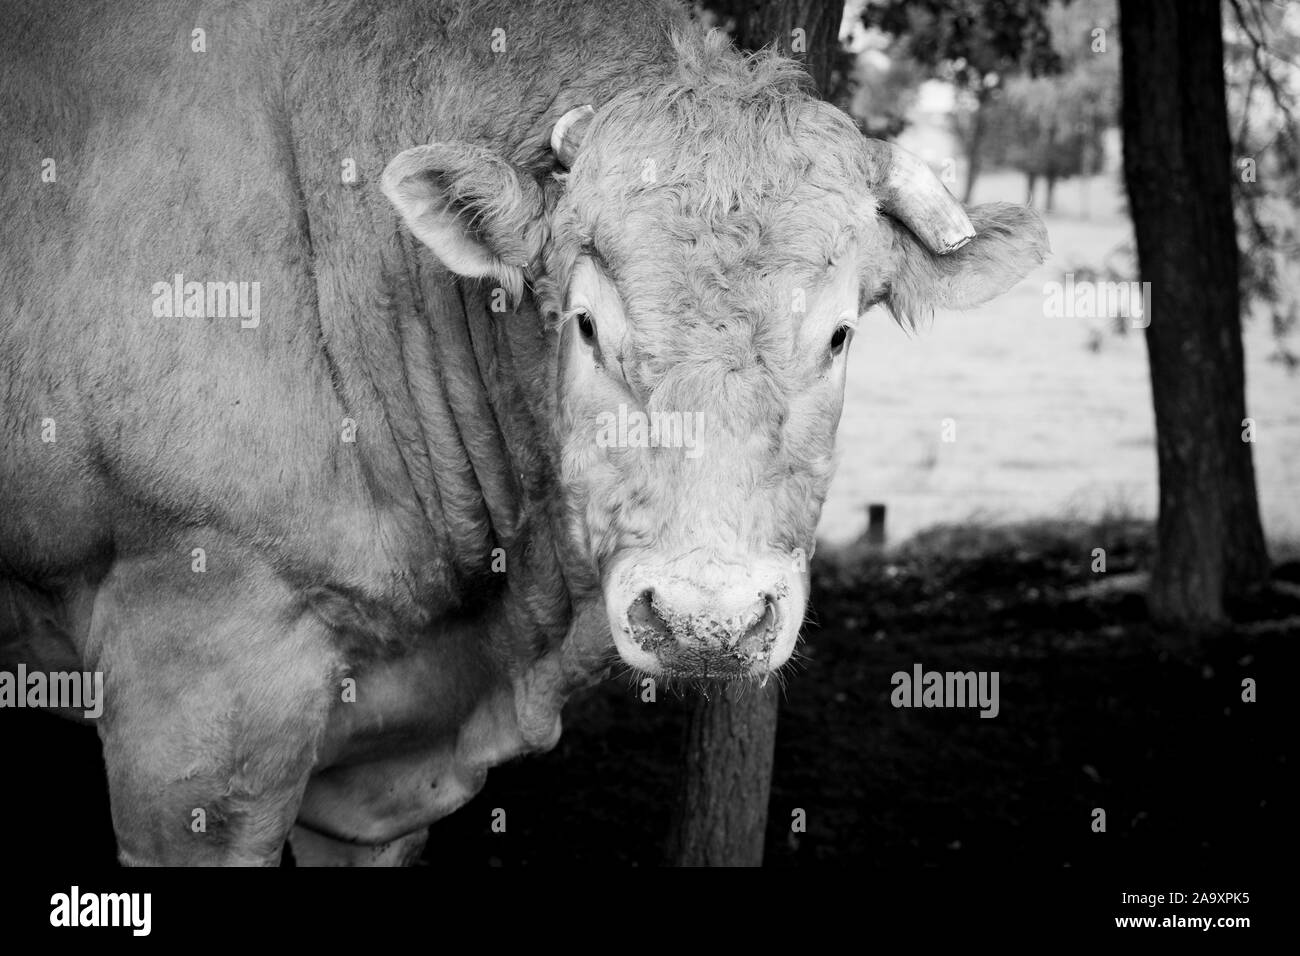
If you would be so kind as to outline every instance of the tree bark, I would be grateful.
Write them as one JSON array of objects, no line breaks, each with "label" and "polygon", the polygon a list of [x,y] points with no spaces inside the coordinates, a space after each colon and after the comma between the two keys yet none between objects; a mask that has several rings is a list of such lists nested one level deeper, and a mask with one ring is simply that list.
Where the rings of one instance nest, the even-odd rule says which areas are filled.
[{"label": "tree bark", "polygon": [[1226,112],[1219,0],[1121,0],[1124,167],[1142,277],[1150,286],[1150,313],[1146,336],[1151,370],[1159,471],[1158,548],[1148,601],[1152,618],[1163,624],[1197,628],[1215,626],[1225,622],[1224,599],[1266,581],[1269,565],[1258,512],[1251,444],[1242,440],[1245,413],[1243,352],[1238,290],[1238,254],[1231,196],[1233,171]]},{"label": "tree bark", "polygon": [[[801,61],[812,77],[821,96],[829,99],[834,92],[833,73],[837,65],[838,38],[844,10],[844,0],[721,0],[704,4],[719,13],[736,19],[733,39],[739,48],[752,52],[773,43],[781,53]],[[804,46],[803,50],[795,49],[796,39]],[[801,39],[795,30],[802,30]]]},{"label": "tree bark", "polygon": [[678,866],[761,866],[763,858],[777,719],[778,686],[774,679],[764,688],[741,684],[716,684],[697,698],[687,727],[684,751],[684,774],[680,796],[668,843],[668,860]]}]

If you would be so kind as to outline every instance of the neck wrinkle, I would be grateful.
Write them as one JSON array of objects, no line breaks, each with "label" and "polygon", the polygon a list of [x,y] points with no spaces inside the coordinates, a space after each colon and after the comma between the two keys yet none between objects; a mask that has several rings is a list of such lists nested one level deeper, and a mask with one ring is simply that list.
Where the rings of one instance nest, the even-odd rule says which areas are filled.
[{"label": "neck wrinkle", "polygon": [[514,312],[498,313],[490,310],[491,290],[453,277],[426,262],[410,242],[403,275],[395,277],[392,301],[396,345],[400,348],[402,377],[372,380],[385,405],[407,420],[406,428],[393,428],[398,450],[429,522],[443,528],[459,594],[453,604],[468,610],[504,598],[498,612],[490,615],[490,638],[507,661],[523,664],[563,639],[572,616],[569,588],[565,578],[554,504],[559,491],[554,472],[545,384],[551,344],[530,297]]}]

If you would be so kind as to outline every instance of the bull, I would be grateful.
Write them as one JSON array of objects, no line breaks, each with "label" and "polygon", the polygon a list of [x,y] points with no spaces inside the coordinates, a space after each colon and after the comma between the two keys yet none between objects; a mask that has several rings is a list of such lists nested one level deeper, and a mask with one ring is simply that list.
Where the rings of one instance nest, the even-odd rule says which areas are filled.
[{"label": "bull", "polygon": [[[616,661],[663,679],[763,680],[793,655],[807,599],[806,563],[830,478],[853,325],[875,303],[911,323],[935,307],[972,307],[1009,288],[1045,257],[1045,232],[1031,211],[999,203],[964,210],[919,159],[863,135],[845,115],[811,95],[799,64],[776,55],[742,56],[668,0],[513,2],[237,0],[192,18],[179,0],[131,0],[108,7],[66,1],[7,5],[0,86],[5,104],[0,352],[4,396],[0,472],[0,661],[103,675],[102,743],[120,859],[125,864],[277,864],[289,839],[299,863],[403,863],[421,852],[430,824],[472,798],[492,765],[557,743],[562,704]],[[212,288],[225,291],[226,309],[207,310]]]}]

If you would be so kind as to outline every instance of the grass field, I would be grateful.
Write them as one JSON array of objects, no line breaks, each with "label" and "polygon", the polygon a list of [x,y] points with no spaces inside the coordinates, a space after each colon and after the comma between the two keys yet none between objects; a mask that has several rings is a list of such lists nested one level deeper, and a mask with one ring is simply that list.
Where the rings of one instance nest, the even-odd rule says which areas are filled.
[{"label": "grass field", "polygon": [[[818,535],[832,544],[851,540],[863,530],[867,502],[886,503],[890,540],[899,541],[932,524],[972,519],[1015,520],[1047,516],[1094,519],[1109,511],[1154,518],[1157,474],[1146,350],[1142,332],[1103,335],[1099,351],[1088,348],[1094,324],[1084,319],[1045,317],[1043,285],[1080,266],[1099,267],[1108,252],[1130,236],[1115,179],[1098,176],[1087,187],[1087,219],[1078,182],[1057,186],[1057,213],[1045,217],[1053,251],[1051,258],[1010,292],[976,311],[937,313],[933,323],[912,336],[899,329],[882,309],[872,310],[860,328],[851,350],[845,410],[839,437],[840,468],[824,511]],[[1258,422],[1253,450],[1265,530],[1274,544],[1300,541],[1300,374],[1269,358],[1276,348],[1267,321],[1253,320],[1245,328],[1248,413]],[[1024,201],[1024,178],[1003,173],[986,175],[978,185],[975,201]],[[940,441],[944,418],[956,420],[956,442]]]}]

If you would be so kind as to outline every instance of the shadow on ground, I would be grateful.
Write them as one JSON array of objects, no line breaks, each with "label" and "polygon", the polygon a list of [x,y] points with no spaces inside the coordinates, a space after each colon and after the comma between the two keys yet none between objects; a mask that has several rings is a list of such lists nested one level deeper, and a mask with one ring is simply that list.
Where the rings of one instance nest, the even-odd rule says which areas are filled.
[{"label": "shadow on ground", "polygon": [[[1283,821],[1290,720],[1285,710],[1300,624],[1300,566],[1280,565],[1273,589],[1232,609],[1237,626],[1207,637],[1155,631],[1146,620],[1140,571],[1149,563],[1149,526],[1112,522],[1099,526],[1057,524],[935,529],[888,553],[860,545],[816,559],[812,609],[800,660],[787,678],[780,719],[767,848],[769,866],[849,864],[875,868],[1231,864],[1255,865],[1276,848]],[[424,862],[433,867],[611,865],[658,865],[675,797],[677,761],[689,701],[671,695],[647,704],[628,680],[615,678],[566,710],[564,737],[555,751],[496,769],[479,798],[435,827]],[[50,858],[111,865],[113,845],[101,759],[95,731],[29,711],[0,712],[10,772],[2,789],[9,859]],[[927,670],[991,670],[1000,674],[1000,713],[982,720],[975,710],[894,709],[890,675],[919,663]],[[1242,702],[1242,680],[1257,680],[1259,703]],[[1094,807],[1106,810],[1106,833],[1092,832]],[[1097,547],[1106,549],[1106,573],[1091,571]],[[806,815],[806,833],[791,832],[797,810]],[[505,810],[505,833],[492,829],[496,809]]]},{"label": "shadow on ground", "polygon": [[[878,868],[1218,864],[1256,864],[1280,833],[1290,722],[1284,712],[1300,629],[1300,588],[1282,586],[1232,610],[1240,625],[1225,634],[1197,637],[1156,631],[1147,623],[1140,570],[1149,563],[1149,526],[1114,521],[1106,524],[934,529],[889,554],[858,545],[814,562],[814,606],[801,661],[787,679],[780,719],[766,856],[768,866],[851,864]],[[675,797],[676,763],[688,706],[682,698],[646,703],[627,681],[611,681],[566,711],[566,734],[555,752],[495,770],[483,794],[436,828],[426,858],[430,865],[657,865]],[[982,720],[974,710],[894,709],[890,676],[918,663],[928,670],[998,670],[1001,713]],[[1261,703],[1242,702],[1242,679],[1257,680]],[[1093,808],[1106,809],[1106,834],[1092,832]],[[1106,549],[1106,574],[1092,572],[1094,547]],[[506,810],[506,834],[490,831],[495,808]],[[806,811],[806,833],[791,832],[796,809]],[[1278,573],[1300,582],[1295,564]]]}]

